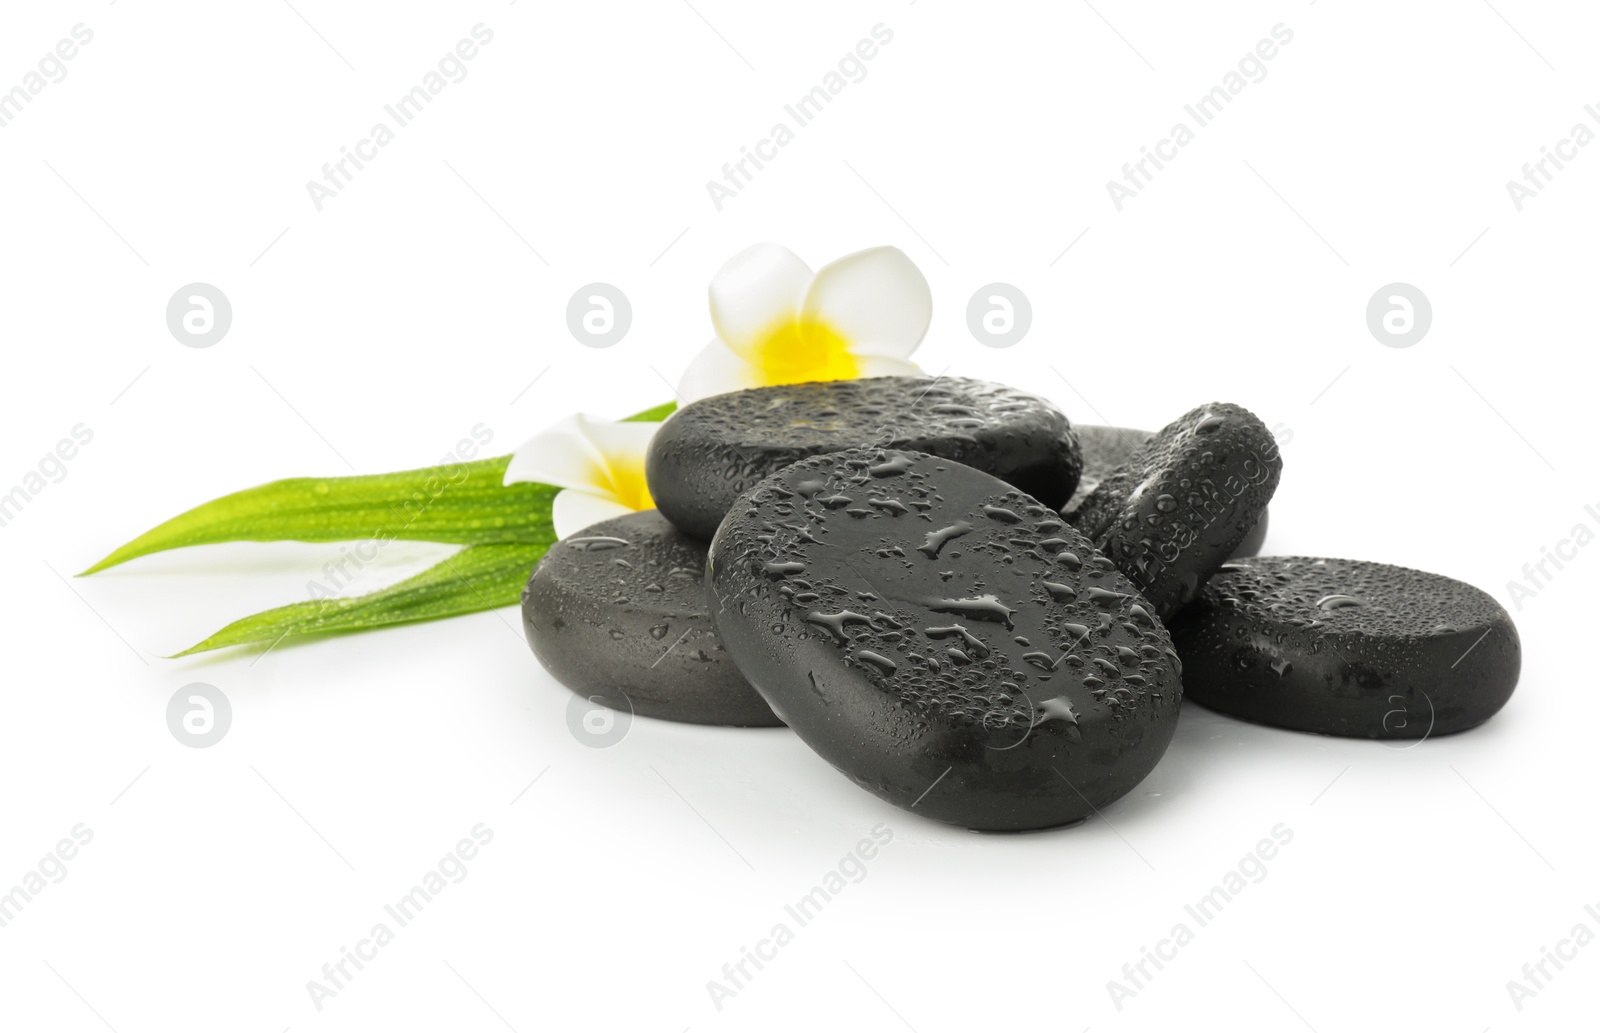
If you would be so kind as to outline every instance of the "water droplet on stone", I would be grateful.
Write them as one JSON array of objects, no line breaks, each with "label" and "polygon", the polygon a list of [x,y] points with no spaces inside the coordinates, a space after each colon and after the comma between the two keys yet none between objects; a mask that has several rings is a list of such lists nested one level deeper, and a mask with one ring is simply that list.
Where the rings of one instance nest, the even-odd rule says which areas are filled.
[{"label": "water droplet on stone", "polygon": [[566,540],[568,545],[583,551],[598,551],[616,548],[628,547],[630,543],[625,539],[619,537],[605,536],[572,537]]},{"label": "water droplet on stone", "polygon": [[860,659],[868,662],[878,667],[887,673],[893,673],[898,667],[896,662],[874,651],[862,649],[858,651],[857,655]]},{"label": "water droplet on stone", "polygon": [[944,528],[928,533],[923,544],[917,549],[931,558],[937,558],[940,552],[949,541],[971,532],[973,528],[969,522],[962,520]]}]

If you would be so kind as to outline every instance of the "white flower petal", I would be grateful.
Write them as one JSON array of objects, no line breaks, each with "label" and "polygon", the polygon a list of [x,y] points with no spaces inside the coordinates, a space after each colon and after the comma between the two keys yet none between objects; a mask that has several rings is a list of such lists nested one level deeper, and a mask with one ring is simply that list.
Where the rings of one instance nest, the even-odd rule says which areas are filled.
[{"label": "white flower petal", "polygon": [[556,487],[601,490],[608,486],[609,478],[603,457],[591,442],[585,430],[582,417],[573,415],[543,430],[514,451],[502,483],[532,482],[551,485]]},{"label": "white flower petal", "polygon": [[630,508],[609,497],[585,491],[568,489],[557,493],[553,499],[551,515],[557,537],[564,539],[596,523],[633,512]]},{"label": "white flower petal", "polygon": [[801,318],[819,320],[834,328],[850,342],[854,354],[907,358],[921,342],[930,324],[932,312],[931,288],[917,266],[900,249],[886,246],[858,252],[826,265],[812,280],[801,303]]},{"label": "white flower petal", "polygon": [[737,254],[719,269],[711,281],[709,295],[712,322],[721,340],[736,354],[752,357],[757,344],[774,326],[793,321],[802,298],[812,278],[810,268],[792,252],[779,244],[756,244]]},{"label": "white flower petal", "polygon": [[705,397],[758,386],[761,382],[758,368],[733,352],[719,340],[713,339],[692,361],[680,380],[677,390],[681,404],[687,404]]},{"label": "white flower petal", "polygon": [[926,372],[915,363],[908,360],[884,356],[864,355],[857,355],[856,358],[861,370],[860,377],[904,376],[921,377],[927,376]]},{"label": "white flower petal", "polygon": [[591,444],[601,457],[606,469],[609,492],[619,503],[635,508],[653,508],[645,478],[645,459],[649,443],[660,426],[660,422],[629,422],[605,420],[581,415],[578,420]]},{"label": "white flower petal", "polygon": [[620,462],[631,464],[642,460],[652,438],[661,425],[659,422],[629,422],[608,420],[580,414],[578,419],[586,437],[608,465]]}]

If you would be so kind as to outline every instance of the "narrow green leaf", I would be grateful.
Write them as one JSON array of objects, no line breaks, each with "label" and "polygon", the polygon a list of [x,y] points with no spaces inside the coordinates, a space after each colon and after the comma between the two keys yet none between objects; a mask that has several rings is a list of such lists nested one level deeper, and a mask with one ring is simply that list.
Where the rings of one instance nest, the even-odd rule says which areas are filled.
[{"label": "narrow green leaf", "polygon": [[540,484],[501,485],[509,456],[387,474],[341,477],[288,479],[237,492],[196,507],[133,539],[82,573],[94,573],[138,557],[175,548],[220,542],[292,540],[310,542],[400,539],[462,544],[543,541],[551,532],[549,508],[556,489]]},{"label": "narrow green leaf", "polygon": [[[122,546],[78,575],[92,574],[142,556],[181,547],[236,541],[293,541],[322,542],[391,538],[467,545],[542,541],[550,533],[549,508],[557,489],[535,484],[502,485],[509,455],[495,458],[386,474],[281,480],[221,497],[172,518]],[[625,417],[628,422],[657,422],[678,408],[674,401]]]},{"label": "narrow green leaf", "polygon": [[624,418],[621,422],[659,422],[664,420],[678,408],[678,402],[670,401]]},{"label": "narrow green leaf", "polygon": [[312,635],[360,631],[391,625],[448,617],[515,604],[534,566],[554,539],[551,533],[544,541],[469,546],[425,571],[392,586],[359,597],[308,600],[269,610],[234,622],[176,656],[253,643],[271,643]]}]

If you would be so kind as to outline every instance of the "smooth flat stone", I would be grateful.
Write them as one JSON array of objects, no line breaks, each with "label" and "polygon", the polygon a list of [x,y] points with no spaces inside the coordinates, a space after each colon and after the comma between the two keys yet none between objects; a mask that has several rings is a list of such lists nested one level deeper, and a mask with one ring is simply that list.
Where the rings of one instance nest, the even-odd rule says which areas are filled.
[{"label": "smooth flat stone", "polygon": [[660,511],[681,530],[708,541],[737,497],[762,479],[807,456],[867,445],[907,449],[943,456],[994,475],[1056,508],[1069,499],[1082,469],[1079,446],[1066,417],[1046,400],[1003,385],[959,378],[883,377],[756,388],[697,400],[669,417],[654,437],[646,458],[646,474],[651,494]]},{"label": "smooth flat stone", "polygon": [[1510,616],[1491,596],[1475,587],[1443,576],[1380,563],[1295,557],[1260,557],[1229,562],[1170,625],[1182,662],[1186,697],[1217,711],[1262,724],[1331,735],[1380,739],[1413,739],[1464,731],[1494,716],[1512,694],[1520,672],[1520,640]]},{"label": "smooth flat stone", "polygon": [[704,589],[706,546],[680,533],[652,509],[599,523],[554,544],[536,566],[522,596],[523,629],[536,656],[557,680],[579,694],[638,715],[701,724],[764,726],[782,724],[722,649],[708,614]]},{"label": "smooth flat stone", "polygon": [[740,498],[712,541],[708,578],[713,618],[729,654],[777,713],[805,742],[862,788],[917,814],[978,830],[1013,831],[1059,826],[1081,820],[1128,792],[1154,767],[1172,739],[1180,702],[1179,666],[1168,635],[1126,577],[1046,505],[986,473],[923,453],[868,448],[804,459],[769,478]]},{"label": "smooth flat stone", "polygon": [[1097,545],[1142,591],[1164,621],[1190,601],[1205,582],[1244,543],[1260,519],[1278,483],[1282,462],[1275,439],[1265,425],[1249,411],[1226,402],[1199,406],[1164,428],[1138,449],[1133,458],[1107,475],[1070,516],[1071,522]]}]

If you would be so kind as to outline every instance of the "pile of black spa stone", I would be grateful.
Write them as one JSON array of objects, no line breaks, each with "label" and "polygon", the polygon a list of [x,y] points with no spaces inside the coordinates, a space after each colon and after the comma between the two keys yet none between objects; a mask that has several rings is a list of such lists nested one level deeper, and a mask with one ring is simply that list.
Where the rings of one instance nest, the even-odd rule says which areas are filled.
[{"label": "pile of black spa stone", "polygon": [[1073,824],[1127,793],[1152,770],[1173,738],[1182,697],[1241,719],[1302,731],[1371,739],[1413,739],[1468,730],[1497,713],[1517,684],[1521,645],[1508,613],[1483,591],[1440,575],[1356,560],[1258,556],[1283,463],[1272,434],[1252,412],[1227,402],[1198,406],[1157,432],[1073,425],[1048,400],[999,384],[952,378],[887,377],[758,388],[701,399],[670,416],[653,439],[645,471],[657,509],[602,522],[555,544],[534,570],[522,599],[525,631],[537,658],[570,689],[606,705],[661,719],[736,726],[786,725],[838,770],[880,798],[935,819],[977,830],[1018,831]]}]

